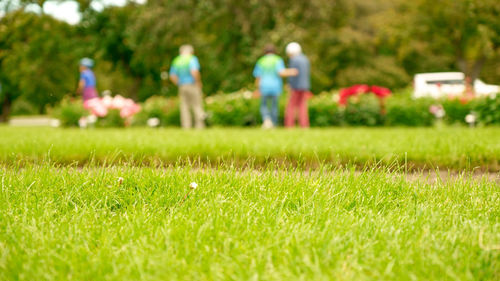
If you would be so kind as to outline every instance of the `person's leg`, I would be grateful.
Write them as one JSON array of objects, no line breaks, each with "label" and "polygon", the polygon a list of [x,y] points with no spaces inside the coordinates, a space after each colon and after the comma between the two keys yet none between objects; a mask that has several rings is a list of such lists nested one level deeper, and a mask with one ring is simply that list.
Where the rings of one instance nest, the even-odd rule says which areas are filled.
[{"label": "person's leg", "polygon": [[293,127],[295,122],[295,118],[298,101],[298,94],[296,90],[291,90],[291,94],[285,113],[285,118],[284,122],[285,127]]},{"label": "person's leg", "polygon": [[180,114],[181,124],[182,128],[183,128],[187,129],[192,127],[192,123],[190,114],[189,109],[189,94],[185,84],[179,87],[180,110]]},{"label": "person's leg", "polygon": [[197,86],[193,84],[192,91],[192,103],[194,115],[195,123],[195,128],[201,129],[205,127],[204,118],[205,120],[205,113],[203,109],[203,104],[202,93],[201,89]]},{"label": "person's leg", "polygon": [[260,110],[263,123],[264,122],[268,119],[271,119],[270,113],[268,107],[268,100],[269,96],[265,95],[262,95],[261,98]]},{"label": "person's leg", "polygon": [[309,92],[307,91],[301,91],[299,97],[298,101],[299,119],[299,123],[302,128],[306,128],[310,126],[308,112],[308,103],[307,105]]},{"label": "person's leg", "polygon": [[271,100],[271,118],[274,126],[278,126],[278,112],[279,114],[278,105],[278,96],[270,96]]}]

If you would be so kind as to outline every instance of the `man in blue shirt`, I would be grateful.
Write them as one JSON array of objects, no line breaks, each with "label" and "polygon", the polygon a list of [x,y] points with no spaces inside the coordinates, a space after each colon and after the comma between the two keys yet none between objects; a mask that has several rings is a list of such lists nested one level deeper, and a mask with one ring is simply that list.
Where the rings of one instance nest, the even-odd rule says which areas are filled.
[{"label": "man in blue shirt", "polygon": [[307,100],[310,94],[310,64],[308,59],[302,52],[301,46],[295,42],[289,43],[286,48],[286,52],[290,59],[289,62],[289,67],[294,68],[298,70],[298,75],[290,77],[288,82],[291,88],[291,94],[285,113],[285,118],[284,122],[286,127],[293,127],[295,124],[296,113],[298,113],[299,124],[303,129],[309,127],[309,120],[308,115]]},{"label": "man in blue shirt", "polygon": [[205,115],[203,108],[202,91],[202,85],[200,71],[200,65],[197,57],[193,55],[194,51],[193,47],[190,45],[184,45],[180,47],[180,55],[173,60],[170,72],[170,80],[179,87],[180,111],[181,124],[183,128],[192,128],[192,121],[191,110],[194,112],[194,118],[195,128],[201,129],[205,127],[204,121]]},{"label": "man in blue shirt", "polygon": [[[282,92],[282,77],[297,75],[297,69],[286,69],[282,58],[275,54],[275,49],[273,45],[267,45],[264,50],[265,55],[258,60],[253,72],[253,75],[256,79],[256,85],[261,98],[261,104],[260,109],[263,122],[263,128],[271,128],[278,125],[278,98]],[[271,108],[269,108],[269,103],[271,103]]]}]

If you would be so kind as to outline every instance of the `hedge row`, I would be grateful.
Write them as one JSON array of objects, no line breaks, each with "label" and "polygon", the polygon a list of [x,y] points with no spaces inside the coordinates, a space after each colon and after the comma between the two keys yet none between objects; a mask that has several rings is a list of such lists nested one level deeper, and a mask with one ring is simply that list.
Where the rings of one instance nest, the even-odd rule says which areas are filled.
[{"label": "hedge row", "polygon": [[[466,115],[472,115],[475,120],[475,125],[485,125],[500,124],[500,95],[466,101],[455,99],[412,99],[409,93],[398,93],[385,99],[385,115],[381,109],[379,100],[372,95],[365,95],[351,99],[346,107],[339,107],[337,103],[338,95],[334,93],[323,93],[313,97],[309,101],[309,114],[312,127],[342,126],[431,126],[437,121],[451,125],[458,124],[466,124]],[[206,121],[208,126],[258,126],[261,122],[259,111],[259,99],[252,98],[251,92],[244,91],[228,94],[219,94],[205,98]],[[131,120],[130,125],[145,126],[151,118],[157,118],[160,126],[180,126],[180,116],[177,98],[166,98],[157,96],[149,99],[143,103],[141,111]],[[70,102],[66,100],[53,110],[55,117],[61,120],[62,124],[66,126],[78,126],[78,119],[86,112],[81,109],[81,103]],[[444,116],[438,119],[430,110],[431,105],[444,109]],[[280,117],[282,122],[287,98],[285,94],[280,100]],[[124,122],[111,122],[105,119],[98,122],[107,126],[121,126]]]}]

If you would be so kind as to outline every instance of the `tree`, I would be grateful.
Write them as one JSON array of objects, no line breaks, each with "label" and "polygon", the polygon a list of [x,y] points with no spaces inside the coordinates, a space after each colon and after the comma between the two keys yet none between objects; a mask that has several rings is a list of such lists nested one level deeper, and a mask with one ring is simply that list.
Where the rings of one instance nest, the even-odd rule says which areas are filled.
[{"label": "tree", "polygon": [[222,0],[194,1],[175,0],[171,1],[157,1],[151,0],[141,11],[129,30],[132,48],[135,50],[131,60],[131,67],[144,75],[159,88],[161,70],[168,68],[172,59],[177,55],[179,45],[187,43],[193,44],[202,64],[205,92],[212,93],[219,91],[232,91],[251,85],[253,80],[251,73],[256,60],[262,53],[263,46],[268,43],[276,44],[281,54],[284,55],[284,46],[291,41],[299,41],[308,53],[314,66],[312,75],[319,89],[331,86],[331,79],[323,79],[330,76],[327,68],[318,67],[325,64],[322,57],[313,55],[320,48],[328,48],[328,43],[335,38],[335,30],[346,22],[346,1],[338,0],[286,1],[282,0],[252,1]]},{"label": "tree", "polygon": [[417,7],[412,12],[413,25],[411,34],[421,40],[426,42],[435,53],[441,56],[453,56],[456,64],[463,73],[473,81],[478,77],[486,61],[497,58],[500,50],[500,6],[496,0],[421,0],[417,2]]},{"label": "tree", "polygon": [[2,86],[2,91],[0,95],[0,104],[2,105],[1,118],[4,122],[7,118],[13,101],[21,96],[39,107],[40,114],[44,111],[45,105],[55,103],[65,94],[74,90],[77,82],[77,58],[75,54],[76,42],[67,39],[73,37],[72,27],[49,16],[26,12],[21,9],[8,13],[0,19],[0,82]]}]

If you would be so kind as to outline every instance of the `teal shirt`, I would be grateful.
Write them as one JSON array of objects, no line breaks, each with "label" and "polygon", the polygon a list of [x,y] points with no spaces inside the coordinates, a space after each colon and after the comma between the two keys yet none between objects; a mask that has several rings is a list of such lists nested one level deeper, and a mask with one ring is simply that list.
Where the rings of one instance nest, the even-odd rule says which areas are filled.
[{"label": "teal shirt", "polygon": [[253,76],[256,78],[260,78],[260,82],[259,89],[262,95],[272,95],[276,96],[282,94],[282,86],[283,84],[282,79],[279,75],[280,72],[285,69],[285,65],[282,58],[274,54],[267,54],[262,57],[258,60],[253,72]]},{"label": "teal shirt", "polygon": [[177,76],[179,80],[178,85],[190,84],[194,84],[195,80],[191,73],[191,70],[200,70],[200,65],[197,57],[193,55],[179,55],[173,60],[172,65],[170,69],[170,76]]}]

